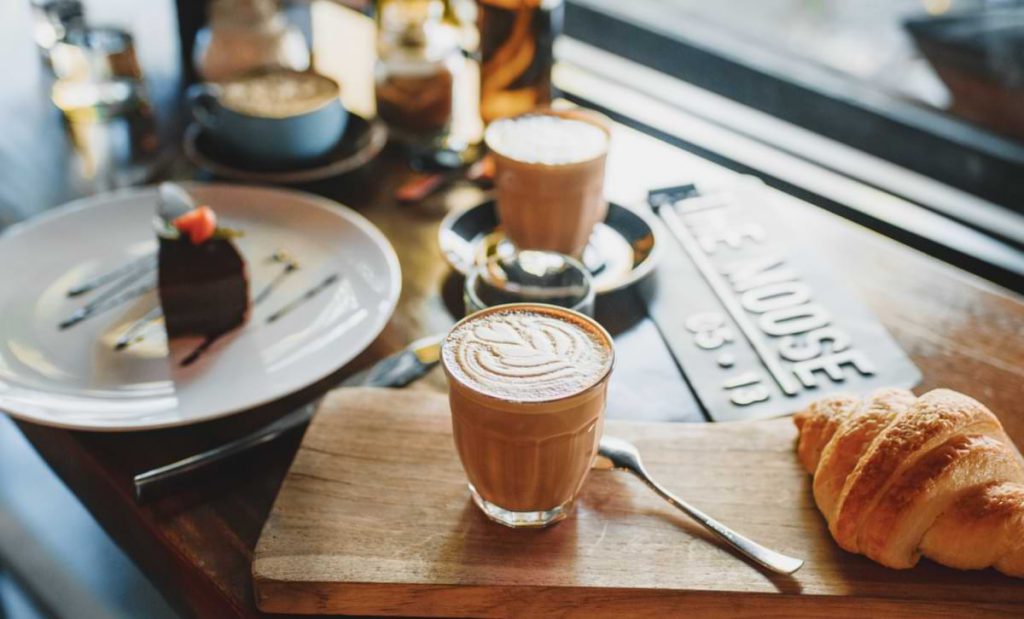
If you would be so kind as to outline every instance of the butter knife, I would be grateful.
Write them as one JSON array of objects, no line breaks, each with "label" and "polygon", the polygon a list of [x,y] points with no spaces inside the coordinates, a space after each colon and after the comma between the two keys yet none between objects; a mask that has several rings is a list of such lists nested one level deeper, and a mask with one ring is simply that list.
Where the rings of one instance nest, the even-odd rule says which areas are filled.
[{"label": "butter knife", "polygon": [[[185,476],[274,440],[291,431],[306,425],[319,405],[317,401],[306,405],[248,434],[218,446],[157,468],[137,474],[133,479],[136,499],[143,502],[156,487]],[[434,335],[417,340],[399,352],[383,359],[366,370],[356,373],[341,382],[341,386],[400,387],[407,385],[428,373],[439,361],[442,335]]]},{"label": "butter knife", "polygon": [[342,381],[341,386],[394,387],[403,387],[423,376],[438,364],[440,356],[440,346],[444,335],[431,335],[415,341],[404,349],[378,362],[367,369],[359,372]]}]

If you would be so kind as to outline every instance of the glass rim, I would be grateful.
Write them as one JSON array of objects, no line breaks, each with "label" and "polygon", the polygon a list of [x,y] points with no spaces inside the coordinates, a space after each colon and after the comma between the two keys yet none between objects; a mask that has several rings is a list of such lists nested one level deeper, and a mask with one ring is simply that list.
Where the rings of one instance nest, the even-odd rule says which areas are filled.
[{"label": "glass rim", "polygon": [[[568,309],[582,313],[579,308],[583,307],[594,302],[596,295],[596,291],[592,275],[581,261],[569,255],[547,250],[523,250],[534,252],[544,253],[558,256],[583,275],[585,290],[580,299],[570,307],[556,306],[564,309]],[[537,297],[537,301],[518,301],[513,303],[536,303],[550,305],[555,304],[545,303],[543,299],[570,295],[564,291],[570,286],[553,287],[545,286],[523,285],[508,281],[503,288],[513,294],[527,294]],[[502,257],[498,255],[492,255],[482,262],[477,262],[469,269],[464,286],[464,292],[481,310],[497,306],[492,306],[482,301],[473,284],[482,278],[484,272],[489,264],[501,261]],[[506,305],[511,303],[499,304]]]},{"label": "glass rim", "polygon": [[[564,168],[593,162],[607,157],[610,151],[612,135],[610,119],[597,111],[577,106],[565,109],[558,109],[551,107],[540,107],[518,114],[497,118],[488,123],[483,133],[483,141],[488,151],[497,158],[503,158],[510,161],[548,168]],[[602,130],[606,136],[605,147],[601,153],[590,158],[564,163],[552,163],[526,162],[503,153],[492,145],[489,137],[493,126],[500,122],[523,118],[532,116],[554,116],[568,120],[574,120],[590,124]]]},{"label": "glass rim", "polygon": [[[471,392],[473,397],[478,397],[490,402],[504,403],[516,406],[529,407],[566,401],[590,394],[598,387],[607,381],[614,367],[616,358],[613,339],[606,329],[592,317],[572,309],[538,302],[523,302],[491,306],[462,318],[453,325],[443,339],[440,348],[440,358],[442,367],[449,380],[454,380]],[[504,311],[521,310],[535,309],[550,314],[565,313],[588,325],[605,341],[609,355],[609,360],[603,372],[585,387],[573,393],[562,396],[537,400],[520,400],[488,394],[463,381],[449,368],[446,351],[450,350],[451,335],[465,323],[484,315]]]}]

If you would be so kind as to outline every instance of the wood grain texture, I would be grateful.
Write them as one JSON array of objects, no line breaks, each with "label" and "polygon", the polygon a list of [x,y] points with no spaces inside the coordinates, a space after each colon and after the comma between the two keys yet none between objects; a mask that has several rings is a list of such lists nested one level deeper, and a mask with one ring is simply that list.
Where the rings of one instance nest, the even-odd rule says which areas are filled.
[{"label": "wood grain texture", "polygon": [[[263,410],[186,428],[112,436],[17,424],[41,455],[111,535],[186,617],[264,617],[255,606],[250,574],[253,551],[280,484],[298,446],[298,436],[283,440],[195,480],[149,504],[135,504],[131,488],[132,475],[234,438],[312,398],[340,378],[396,350],[416,338],[447,328],[455,317],[446,300],[458,296],[459,283],[442,260],[435,240],[440,219],[449,209],[472,204],[480,194],[464,187],[414,206],[396,205],[391,192],[409,173],[402,161],[388,156],[363,173],[304,188],[356,208],[382,230],[396,248],[403,272],[403,292],[394,318],[370,348],[329,380]],[[1024,308],[1020,297],[800,201],[784,197],[780,216],[833,267],[838,278],[862,297],[921,369],[925,380],[919,391],[945,385],[979,398],[999,416],[1019,446],[1024,445]],[[1,40],[19,48],[9,88],[0,93],[0,156],[8,165],[0,170],[0,226],[95,190],[71,173],[78,164],[61,129],[60,115],[52,108],[31,41],[27,7],[0,21]],[[732,171],[629,130],[620,132],[608,164],[610,197],[626,203],[642,198],[649,187],[728,178]],[[674,409],[673,420],[700,420],[700,413],[665,393],[678,374],[648,320],[617,336],[620,351],[618,376],[625,376],[624,363],[634,368],[624,389],[635,392],[637,399]],[[781,597],[767,592],[737,597],[715,591],[687,596],[685,611],[699,614],[728,605],[729,614],[790,617],[793,609],[771,607]],[[869,616],[886,600],[819,596],[799,611],[808,617]],[[636,590],[605,600],[608,613],[629,616],[643,599],[674,599],[674,593]],[[346,37],[334,36],[322,54],[346,58]],[[444,380],[437,371],[412,389],[443,391]],[[921,613],[952,614],[958,609],[945,602],[936,602]],[[642,416],[654,409],[635,407],[610,412],[623,418]],[[712,471],[702,466],[679,479],[696,484]],[[146,40],[158,47],[173,41],[173,28]],[[173,167],[173,178],[190,178],[196,171],[180,163]],[[150,62],[145,69],[155,84],[165,72]],[[505,591],[494,604],[514,603],[514,592]],[[556,594],[538,590],[536,600]],[[745,567],[736,560],[730,569]]]},{"label": "wood grain texture", "polygon": [[726,549],[686,517],[679,514],[627,472],[592,470],[571,519],[543,531],[512,530],[489,522],[469,500],[464,475],[453,448],[447,397],[385,390],[345,389],[331,393],[309,428],[283,484],[255,552],[252,575],[259,608],[282,612],[470,616],[543,616],[558,612],[613,614],[630,607],[632,614],[655,615],[685,607],[709,615],[768,608],[795,613],[862,599],[877,613],[963,612],[967,605],[985,604],[991,612],[1024,613],[1024,582],[989,571],[959,572],[924,561],[913,570],[894,571],[838,549],[811,497],[810,483],[794,454],[795,429],[790,419],[730,424],[649,424],[609,421],[605,432],[636,442],[654,476],[708,513],[768,546],[808,561],[792,578],[765,574]]},{"label": "wood grain texture", "polygon": [[[331,384],[327,382],[261,411],[186,428],[113,436],[53,429],[25,423],[17,424],[52,467],[98,519],[110,535],[136,560],[184,613],[197,616],[262,616],[255,606],[249,573],[253,547],[299,441],[290,440],[265,448],[149,504],[137,505],[132,498],[131,475],[185,456],[240,434],[300,404]],[[918,392],[945,385],[980,399],[998,415],[1019,447],[1024,445],[1024,302],[1019,297],[797,200],[785,199],[780,214],[791,228],[800,231],[850,288],[860,295],[922,371],[924,378]],[[364,177],[334,181],[316,191],[354,207],[380,227],[396,248],[403,272],[403,291],[395,317],[370,348],[330,380],[360,369],[413,340],[445,328],[455,319],[444,299],[459,285],[439,256],[436,241],[437,224],[452,196],[414,207],[399,206],[390,198],[390,191],[407,173],[399,162],[386,158],[373,169],[369,186]],[[656,182],[668,184],[725,172],[711,163],[629,132],[630,140],[617,142],[635,155],[619,157],[620,161],[643,159],[662,170]],[[644,363],[659,354],[665,366],[659,374],[634,372],[635,383],[623,387],[659,400],[660,386],[676,369],[654,341],[645,340],[628,352],[621,350],[620,364]],[[861,601],[848,607],[830,597],[815,614],[838,616],[861,614]],[[444,379],[437,371],[413,389],[443,391]],[[653,330],[647,321],[616,337],[623,344],[639,329]],[[642,411],[622,410],[610,414],[627,418]],[[635,178],[637,192],[648,184],[646,179]],[[680,417],[693,419],[697,411],[680,411]],[[628,610],[631,601],[616,601]],[[760,609],[751,601],[744,608]]]}]

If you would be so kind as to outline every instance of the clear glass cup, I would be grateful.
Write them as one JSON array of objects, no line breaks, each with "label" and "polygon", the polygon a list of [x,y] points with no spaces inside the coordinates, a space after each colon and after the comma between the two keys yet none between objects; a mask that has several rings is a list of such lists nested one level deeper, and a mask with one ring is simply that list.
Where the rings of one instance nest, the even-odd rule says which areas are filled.
[{"label": "clear glass cup", "polygon": [[448,383],[454,441],[475,503],[492,521],[514,528],[547,526],[568,517],[594,460],[602,433],[608,381],[615,357],[611,336],[591,318],[568,309],[537,303],[518,303],[493,307],[471,314],[455,325],[442,344],[441,359]]},{"label": "clear glass cup", "polygon": [[114,115],[135,110],[148,105],[141,69],[137,60],[133,40],[128,32],[115,28],[96,27],[72,30],[50,50],[51,67],[57,79],[53,86],[51,95],[55,105],[74,119],[87,118],[107,118]]},{"label": "clear glass cup", "polygon": [[507,256],[495,255],[473,268],[466,277],[464,295],[466,316],[496,305],[525,302],[542,303],[567,308],[592,317],[594,313],[595,291],[592,276],[583,264],[574,258],[554,252],[534,250],[523,250]]},{"label": "clear glass cup", "polygon": [[579,257],[587,246],[595,225],[605,219],[609,207],[604,196],[605,168],[611,141],[610,123],[598,113],[582,109],[558,110],[535,110],[520,116],[498,120],[490,124],[485,132],[484,141],[494,160],[494,194],[501,228],[507,238],[520,250],[530,249],[552,251]]}]

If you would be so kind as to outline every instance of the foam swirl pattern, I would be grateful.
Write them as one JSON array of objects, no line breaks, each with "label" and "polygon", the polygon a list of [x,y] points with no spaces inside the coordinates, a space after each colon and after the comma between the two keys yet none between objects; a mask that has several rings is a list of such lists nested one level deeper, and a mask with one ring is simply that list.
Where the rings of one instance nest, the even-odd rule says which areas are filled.
[{"label": "foam swirl pattern", "polygon": [[568,314],[542,312],[530,309],[495,312],[465,321],[449,335],[443,350],[446,365],[453,376],[470,388],[490,396],[515,401],[545,401],[573,395],[594,385],[607,373],[612,357],[609,344],[596,330]]}]

